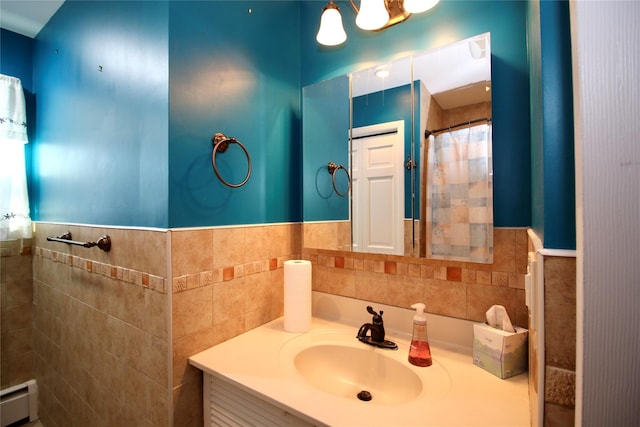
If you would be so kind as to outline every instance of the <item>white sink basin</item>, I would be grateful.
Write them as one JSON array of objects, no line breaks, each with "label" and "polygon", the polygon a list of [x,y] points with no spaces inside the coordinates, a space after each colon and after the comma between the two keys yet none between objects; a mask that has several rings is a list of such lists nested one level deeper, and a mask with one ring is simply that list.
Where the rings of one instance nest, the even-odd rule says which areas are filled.
[{"label": "white sink basin", "polygon": [[333,344],[314,345],[301,351],[295,356],[294,363],[299,373],[311,384],[321,390],[330,393],[339,397],[356,398],[360,392],[365,391],[360,400],[369,398],[379,404],[395,404],[405,402],[416,398],[422,390],[422,383],[418,375],[409,368],[382,353],[389,350],[377,350],[372,347],[355,348],[348,346]]},{"label": "white sink basin", "polygon": [[295,375],[299,376],[316,389],[334,396],[355,401],[362,400],[370,405],[392,405],[405,403],[426,395],[433,397],[444,397],[450,389],[451,385],[449,376],[445,369],[435,360],[431,367],[424,368],[416,367],[408,363],[407,358],[408,346],[400,341],[398,350],[381,349],[359,342],[354,335],[343,331],[322,330],[303,334],[289,341],[282,346],[279,357],[281,365]]}]

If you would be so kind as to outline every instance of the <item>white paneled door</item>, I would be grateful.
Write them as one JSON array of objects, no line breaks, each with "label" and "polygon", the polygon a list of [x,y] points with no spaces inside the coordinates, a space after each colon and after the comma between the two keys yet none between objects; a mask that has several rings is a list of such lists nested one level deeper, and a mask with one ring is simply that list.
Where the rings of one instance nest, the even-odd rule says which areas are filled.
[{"label": "white paneled door", "polygon": [[354,251],[363,252],[403,255],[404,251],[404,183],[403,165],[404,153],[404,120],[356,128],[352,132],[352,219]]}]

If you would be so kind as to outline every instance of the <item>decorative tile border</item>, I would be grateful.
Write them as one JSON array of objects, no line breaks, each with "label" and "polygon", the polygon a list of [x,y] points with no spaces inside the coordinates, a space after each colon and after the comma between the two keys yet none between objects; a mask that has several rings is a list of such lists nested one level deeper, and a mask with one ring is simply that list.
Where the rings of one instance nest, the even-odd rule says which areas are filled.
[{"label": "decorative tile border", "polygon": [[90,273],[146,288],[162,293],[166,293],[166,289],[165,278],[144,272],[99,262],[81,257],[40,247],[35,247],[35,255],[58,263],[62,263],[74,268],[84,270]]},{"label": "decorative tile border", "polygon": [[258,260],[242,264],[203,271],[196,273],[173,277],[172,282],[172,292],[177,293],[222,282],[224,282],[251,275],[283,268],[285,261],[292,259],[299,259],[298,255],[291,255],[287,257],[281,256],[282,257]]},{"label": "decorative tile border", "polygon": [[380,273],[428,279],[434,279],[473,284],[524,289],[524,274],[513,273],[491,270],[492,264],[484,264],[466,263],[451,261],[416,259],[415,263],[383,258],[391,258],[395,256],[379,256],[368,254],[360,254],[355,257],[346,253],[338,255],[334,253],[330,254],[315,253],[321,250],[305,250],[304,258],[309,260],[315,265],[332,268]]}]

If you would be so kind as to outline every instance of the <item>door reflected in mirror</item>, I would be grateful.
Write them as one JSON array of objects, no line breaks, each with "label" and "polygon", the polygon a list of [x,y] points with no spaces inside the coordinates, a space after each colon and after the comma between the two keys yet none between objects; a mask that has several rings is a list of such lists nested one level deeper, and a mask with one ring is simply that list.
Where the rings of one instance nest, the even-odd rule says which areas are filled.
[{"label": "door reflected in mirror", "polygon": [[[416,54],[303,88],[303,171],[304,247],[491,263],[493,248],[493,199],[491,137],[491,68],[490,35],[486,33],[445,46]],[[342,197],[331,188],[331,176],[319,172],[328,161],[349,166],[351,182],[337,183],[342,188],[349,188],[349,197]],[[346,105],[351,108],[346,118],[337,118]],[[343,97],[351,80],[351,96]]]},{"label": "door reflected in mirror", "polygon": [[360,252],[404,255],[407,248],[405,241],[405,217],[412,217],[411,201],[412,187],[412,171],[403,169],[403,160],[412,156],[413,123],[412,94],[411,86],[412,76],[412,57],[405,57],[392,62],[383,64],[352,73],[352,116],[351,157],[353,173],[352,214],[353,250]]}]

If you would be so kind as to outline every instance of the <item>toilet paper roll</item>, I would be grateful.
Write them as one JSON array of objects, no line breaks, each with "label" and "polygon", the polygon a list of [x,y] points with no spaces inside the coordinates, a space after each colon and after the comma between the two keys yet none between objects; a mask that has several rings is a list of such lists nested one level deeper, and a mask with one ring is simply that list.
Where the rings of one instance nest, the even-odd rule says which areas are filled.
[{"label": "toilet paper roll", "polygon": [[312,278],[311,262],[303,260],[290,260],[284,262],[284,329],[289,332],[304,332],[310,329],[311,323]]}]

